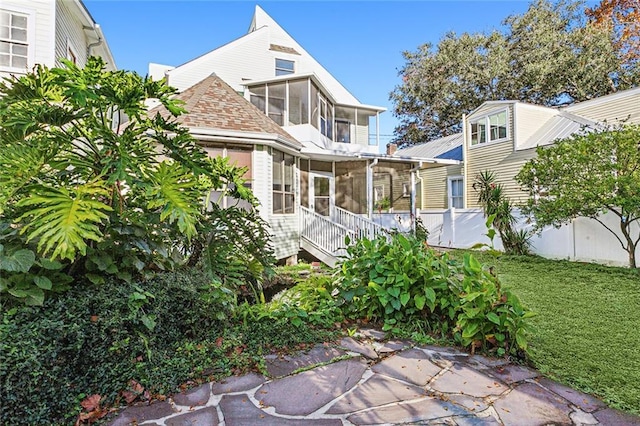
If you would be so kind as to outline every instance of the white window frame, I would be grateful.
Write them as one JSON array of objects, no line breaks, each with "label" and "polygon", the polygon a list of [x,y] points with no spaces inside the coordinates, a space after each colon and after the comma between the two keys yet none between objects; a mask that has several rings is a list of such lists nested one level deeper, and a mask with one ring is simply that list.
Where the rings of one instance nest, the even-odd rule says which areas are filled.
[{"label": "white window frame", "polygon": [[[289,59],[279,58],[275,58],[274,68],[275,70],[275,75],[277,76],[290,75],[295,73],[295,61]],[[285,68],[281,67],[278,66],[278,61],[282,61],[284,62],[291,63],[292,67],[292,69]],[[280,71],[280,74],[277,73]]]},{"label": "white window frame", "polygon": [[[297,202],[297,183],[298,177],[296,164],[297,164],[296,158],[295,156],[284,151],[273,149],[271,149],[271,162],[272,166],[271,175],[271,183],[272,181],[271,194],[272,199],[271,214],[275,216],[292,215],[296,214],[297,210],[296,206]],[[285,180],[286,178],[285,165],[287,156],[293,157],[292,172],[292,186],[290,191],[286,190]],[[279,190],[273,189],[274,170],[275,167],[279,167],[282,181],[282,186]],[[282,211],[275,212],[275,197],[282,197]],[[287,212],[286,203],[286,199],[287,195],[292,195],[292,211]],[[283,154],[283,158],[280,162],[276,163],[273,158],[276,152]]]},{"label": "white window frame", "polygon": [[[505,108],[500,110],[491,112],[476,118],[469,120],[468,128],[469,132],[469,144],[471,148],[475,148],[479,146],[485,146],[491,144],[503,142],[510,139],[510,119],[509,108]],[[504,113],[506,118],[506,137],[491,140],[491,127],[490,118],[498,115]],[[473,124],[481,124],[485,126],[484,133],[485,131],[485,142],[478,141],[477,143],[473,144],[472,139],[472,128]]]},{"label": "white window frame", "polygon": [[[464,208],[465,202],[465,185],[464,178],[461,174],[456,176],[449,176],[447,179],[447,191],[448,207],[449,209],[456,208]],[[452,189],[453,189],[453,181],[462,181],[462,195],[455,198],[462,198],[462,207],[454,207],[454,201],[453,203],[454,198]]]},{"label": "white window frame", "polygon": [[[27,73],[35,64],[35,11],[32,9],[16,7],[9,5],[2,4],[0,7],[0,11],[8,13],[23,15],[27,16],[27,39],[26,43],[27,47],[27,64],[26,68],[6,66],[0,66],[0,71],[9,72]],[[0,39],[4,41],[11,43],[11,39]]]}]

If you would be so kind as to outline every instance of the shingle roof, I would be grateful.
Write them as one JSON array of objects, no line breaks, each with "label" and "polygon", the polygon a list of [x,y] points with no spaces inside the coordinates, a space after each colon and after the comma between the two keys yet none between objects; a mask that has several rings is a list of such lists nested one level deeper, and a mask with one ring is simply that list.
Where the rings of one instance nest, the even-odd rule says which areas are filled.
[{"label": "shingle roof", "polygon": [[411,157],[433,158],[457,160],[462,161],[463,157],[462,149],[463,137],[462,133],[458,133],[424,143],[414,145],[407,148],[400,149],[393,155],[400,157],[406,156]]},{"label": "shingle roof", "polygon": [[[235,91],[219,77],[212,75],[198,83],[178,94],[176,98],[185,102],[184,107],[188,113],[179,116],[177,120],[180,124],[192,128],[202,128],[218,130],[244,132],[273,134],[279,136],[294,145],[302,147],[302,144],[256,107]],[[150,114],[159,113],[166,117],[168,113],[162,105],[151,109]]]}]

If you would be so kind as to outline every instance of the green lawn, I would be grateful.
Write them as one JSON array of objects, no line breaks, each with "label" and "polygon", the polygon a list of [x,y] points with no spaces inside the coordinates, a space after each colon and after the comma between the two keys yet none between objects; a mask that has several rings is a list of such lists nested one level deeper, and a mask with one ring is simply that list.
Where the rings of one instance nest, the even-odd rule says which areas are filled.
[{"label": "green lawn", "polygon": [[580,263],[548,260],[536,257],[517,257],[503,256],[498,258],[482,253],[477,256],[484,262],[495,265],[501,281],[518,295],[524,303],[539,314],[532,320],[533,334],[530,338],[529,353],[534,366],[547,376],[598,396],[612,406],[640,414],[640,274],[633,270]]}]

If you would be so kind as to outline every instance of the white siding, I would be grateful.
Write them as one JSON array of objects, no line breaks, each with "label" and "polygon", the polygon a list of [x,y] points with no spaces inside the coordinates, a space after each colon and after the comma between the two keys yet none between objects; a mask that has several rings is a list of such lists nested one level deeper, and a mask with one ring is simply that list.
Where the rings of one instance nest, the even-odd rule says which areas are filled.
[{"label": "white siding", "polygon": [[67,50],[69,45],[76,56],[76,64],[82,67],[86,64],[87,56],[87,46],[89,42],[83,29],[83,24],[73,14],[70,9],[71,6],[68,1],[56,1],[56,15],[55,19],[56,23],[55,50],[56,65],[61,66],[60,58],[67,58]]},{"label": "white siding", "polygon": [[[257,26],[256,30],[219,48],[209,52],[191,61],[177,67],[169,72],[169,83],[182,91],[214,73],[239,92],[243,90],[242,84],[250,80],[261,80],[275,77],[275,58],[295,61],[295,74],[310,73],[315,73],[337,103],[355,105],[359,104],[358,100],[352,95],[341,84],[260,8],[256,6],[256,14],[254,18]],[[298,54],[269,50],[272,44],[294,49]]]},{"label": "white siding", "polygon": [[543,125],[551,118],[559,113],[554,109],[519,103],[515,103],[514,106],[514,129],[515,131],[514,138],[516,149],[524,143]]},{"label": "white siding", "polygon": [[267,28],[263,28],[204,55],[172,70],[168,71],[170,85],[181,91],[188,88],[214,73],[237,91],[243,91],[242,83],[246,83],[246,79],[253,80],[274,77],[275,73],[275,60],[269,49],[269,36]]},{"label": "white siding", "polygon": [[[30,51],[30,57],[29,70],[36,64],[43,64],[49,66],[54,66],[54,47],[52,35],[54,31],[54,5],[51,0],[33,0],[27,1],[12,0],[3,0],[0,4],[0,8],[28,14],[30,22],[28,23],[30,31],[32,29],[34,34],[28,36],[31,43],[29,47]],[[8,77],[10,74],[19,75],[25,74],[21,72],[4,72],[0,71],[0,77]]]},{"label": "white siding", "polygon": [[[269,223],[275,255],[277,259],[282,259],[298,254],[300,247],[299,222],[299,197],[296,195],[295,208],[295,214],[277,215],[272,214],[272,163],[271,156],[266,147],[262,147],[261,150],[255,150],[253,154],[253,177],[252,186],[254,193],[261,203],[259,208],[260,216]],[[298,174],[296,171],[296,187],[298,187],[297,178]]]},{"label": "white siding", "polygon": [[357,125],[359,126],[354,126],[356,131],[355,136],[356,139],[351,142],[355,142],[357,145],[368,146],[369,144],[369,129],[368,125]]},{"label": "white siding", "polygon": [[[262,27],[269,29],[269,36],[270,44],[276,44],[295,49],[300,55],[291,57],[296,58],[296,73],[306,73],[311,72],[315,73],[326,87],[337,103],[352,104],[359,104],[358,100],[343,86],[319,63],[281,27],[263,10],[257,5],[254,17],[256,26],[259,30]],[[280,52],[272,52],[280,57]]]}]

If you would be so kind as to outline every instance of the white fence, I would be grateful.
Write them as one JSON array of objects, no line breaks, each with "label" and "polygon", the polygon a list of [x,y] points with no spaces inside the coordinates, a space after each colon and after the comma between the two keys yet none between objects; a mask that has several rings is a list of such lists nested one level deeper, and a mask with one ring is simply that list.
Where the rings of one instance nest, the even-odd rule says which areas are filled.
[{"label": "white fence", "polygon": [[[532,252],[544,257],[624,266],[628,266],[628,256],[618,240],[606,229],[599,223],[591,219],[583,218],[578,218],[571,223],[560,228],[547,227],[539,234],[534,235],[531,241]],[[481,209],[452,209],[435,211],[421,211],[420,216],[424,225],[429,231],[428,244],[435,246],[458,248],[469,248],[477,243],[489,243],[485,224],[486,220]],[[600,217],[612,230],[619,230],[618,218],[614,215],[609,213]],[[532,229],[532,224],[516,210],[516,217],[518,218],[517,229]],[[496,249],[502,250],[502,244],[499,237],[495,237],[494,244]],[[637,223],[633,229],[634,235],[638,235],[639,229]],[[640,248],[635,255],[640,258]]]}]

